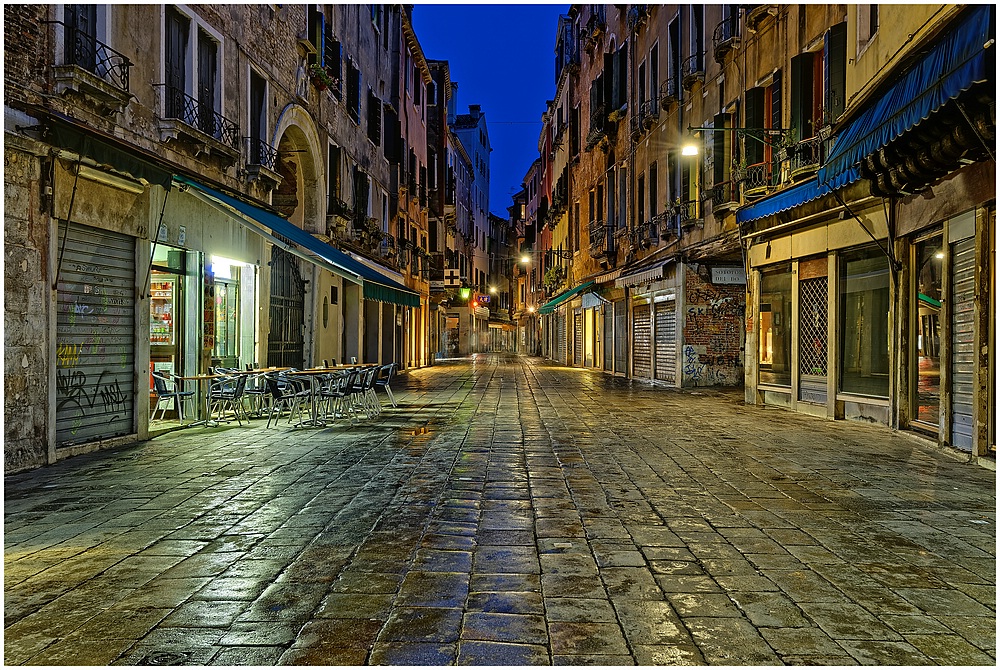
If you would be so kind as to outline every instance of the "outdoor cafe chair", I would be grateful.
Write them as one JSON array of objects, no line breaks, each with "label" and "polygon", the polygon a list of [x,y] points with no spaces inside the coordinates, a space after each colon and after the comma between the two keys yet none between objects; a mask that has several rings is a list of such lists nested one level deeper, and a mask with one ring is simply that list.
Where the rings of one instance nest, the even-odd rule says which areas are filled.
[{"label": "outdoor cafe chair", "polygon": [[309,392],[303,389],[297,384],[277,374],[265,374],[264,378],[265,384],[271,399],[271,404],[266,427],[269,428],[276,411],[279,417],[283,409],[287,409],[289,413],[289,423],[294,416],[301,416],[301,401],[309,399]]},{"label": "outdoor cafe chair", "polygon": [[160,421],[164,418],[165,412],[172,402],[181,422],[184,418],[183,401],[187,398],[195,395],[195,391],[184,391],[179,389],[176,381],[172,381],[165,376],[157,372],[151,372],[154,385],[154,392],[156,396],[156,404],[150,418],[151,422],[158,420],[155,413],[160,412]]},{"label": "outdoor cafe chair", "polygon": [[[212,384],[209,398],[210,402],[209,417],[219,411],[219,421],[223,418],[223,410],[227,406],[232,410],[233,414],[239,425],[243,425],[240,419],[240,410],[243,409],[242,405],[247,379],[245,375],[240,375],[234,381],[230,378],[223,378]],[[245,417],[249,420],[249,416]]]},{"label": "outdoor cafe chair", "polygon": [[384,390],[389,400],[393,407],[397,407],[397,403],[390,387],[390,383],[398,364],[393,363],[381,366],[374,382],[375,389],[380,388]]}]

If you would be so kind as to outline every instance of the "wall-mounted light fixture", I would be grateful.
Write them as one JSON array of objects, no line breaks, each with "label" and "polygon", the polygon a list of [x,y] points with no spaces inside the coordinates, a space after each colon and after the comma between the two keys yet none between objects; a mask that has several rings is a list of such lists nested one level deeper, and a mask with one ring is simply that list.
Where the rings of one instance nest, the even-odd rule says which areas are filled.
[{"label": "wall-mounted light fixture", "polygon": [[145,187],[142,183],[120,176],[84,165],[78,166],[78,173],[79,177],[95,182],[110,186],[130,193],[139,194],[145,192]]},{"label": "wall-mounted light fixture", "polygon": [[[777,149],[782,148],[780,143],[789,129],[779,128],[770,128],[722,127],[717,128],[709,127],[698,127],[688,126],[688,132],[691,133],[702,131],[707,132],[734,132],[740,137],[750,137],[769,147]],[[693,144],[686,145],[682,151],[683,155],[697,155],[697,147]],[[686,153],[689,146],[694,147],[695,154]]]}]

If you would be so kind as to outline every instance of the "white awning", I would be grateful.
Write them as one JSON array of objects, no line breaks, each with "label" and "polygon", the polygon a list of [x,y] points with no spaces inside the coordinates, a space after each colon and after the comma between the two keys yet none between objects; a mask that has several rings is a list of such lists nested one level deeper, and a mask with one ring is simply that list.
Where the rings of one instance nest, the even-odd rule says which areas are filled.
[{"label": "white awning", "polygon": [[617,288],[632,287],[653,282],[663,278],[666,265],[674,261],[666,260],[654,265],[620,277],[616,280],[615,284]]}]

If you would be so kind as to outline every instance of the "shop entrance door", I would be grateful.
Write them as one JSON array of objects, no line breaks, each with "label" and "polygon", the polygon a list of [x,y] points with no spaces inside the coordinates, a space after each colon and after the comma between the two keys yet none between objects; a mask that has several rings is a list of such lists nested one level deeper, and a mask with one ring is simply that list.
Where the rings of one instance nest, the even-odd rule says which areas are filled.
[{"label": "shop entrance door", "polygon": [[272,249],[271,264],[270,320],[270,333],[268,339],[268,354],[267,365],[273,366],[303,368],[304,364],[303,341],[305,283],[302,279],[296,261],[291,255],[275,245]]}]

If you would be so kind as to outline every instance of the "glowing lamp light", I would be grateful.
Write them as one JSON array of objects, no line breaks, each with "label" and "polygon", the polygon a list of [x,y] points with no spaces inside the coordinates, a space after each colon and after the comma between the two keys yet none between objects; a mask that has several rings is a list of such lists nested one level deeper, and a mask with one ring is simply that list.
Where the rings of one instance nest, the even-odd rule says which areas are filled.
[{"label": "glowing lamp light", "polygon": [[685,144],[682,148],[682,156],[696,156],[699,154],[697,145],[693,144]]},{"label": "glowing lamp light", "polygon": [[479,307],[478,301],[474,300],[470,303],[471,308],[475,309]]},{"label": "glowing lamp light", "polygon": [[535,312],[535,308],[533,306],[529,306],[528,309],[529,313],[533,313]]},{"label": "glowing lamp light", "polygon": [[521,263],[527,264],[530,263],[530,256],[526,255],[522,255],[521,259]]},{"label": "glowing lamp light", "polygon": [[936,253],[934,257],[937,259],[943,259],[944,257],[944,253],[941,251],[940,251]]},{"label": "glowing lamp light", "polygon": [[492,294],[496,294],[497,292],[497,291],[496,287],[492,286],[489,288],[489,292]]},{"label": "glowing lamp light", "polygon": [[471,292],[471,288],[459,288],[459,296],[462,300],[466,300],[470,298]]}]

